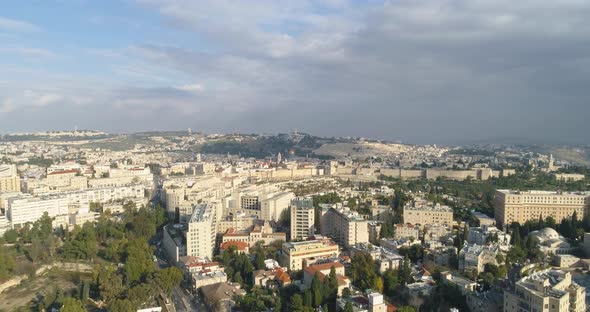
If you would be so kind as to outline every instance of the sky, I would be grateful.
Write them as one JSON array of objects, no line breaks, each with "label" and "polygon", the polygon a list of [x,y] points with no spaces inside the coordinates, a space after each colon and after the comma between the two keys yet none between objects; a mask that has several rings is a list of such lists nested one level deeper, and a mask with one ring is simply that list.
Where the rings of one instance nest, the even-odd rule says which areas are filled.
[{"label": "sky", "polygon": [[92,129],[121,133],[155,130],[179,130],[189,128],[207,133],[277,133],[297,130],[323,136],[351,136],[403,141],[411,143],[465,144],[470,143],[590,143],[590,1],[576,0],[394,0],[390,1],[306,0],[201,0],[35,0],[28,1],[4,0],[0,10],[0,133],[75,129]]}]

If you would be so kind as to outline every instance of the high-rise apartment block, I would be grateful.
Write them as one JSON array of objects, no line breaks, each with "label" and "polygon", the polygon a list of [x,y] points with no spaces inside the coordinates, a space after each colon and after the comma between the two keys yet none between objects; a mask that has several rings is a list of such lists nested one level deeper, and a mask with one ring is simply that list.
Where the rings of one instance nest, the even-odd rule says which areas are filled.
[{"label": "high-rise apartment block", "polygon": [[195,206],[193,213],[189,221],[186,236],[187,256],[206,257],[212,260],[214,251],[217,231],[216,227],[217,219],[221,212],[219,210],[219,204],[215,203],[202,203]]},{"label": "high-rise apartment block", "polygon": [[309,237],[314,235],[314,230],[315,214],[313,204],[313,200],[310,198],[304,198],[300,197],[292,200],[290,208],[291,222],[291,240],[304,240]]},{"label": "high-rise apartment block", "polygon": [[528,220],[537,220],[541,217],[544,219],[551,215],[558,223],[565,218],[570,218],[575,211],[579,219],[583,217],[586,211],[590,196],[590,193],[584,192],[574,192],[530,191],[496,190],[495,197],[495,217],[497,222],[502,225],[508,225],[514,222],[524,223]]},{"label": "high-rise apartment block", "polygon": [[350,210],[349,208],[344,207],[342,208],[336,208],[322,209],[320,226],[322,235],[330,237],[339,243],[344,245],[347,247],[353,246],[359,243],[369,243],[369,232],[368,221],[364,219],[356,212]]}]

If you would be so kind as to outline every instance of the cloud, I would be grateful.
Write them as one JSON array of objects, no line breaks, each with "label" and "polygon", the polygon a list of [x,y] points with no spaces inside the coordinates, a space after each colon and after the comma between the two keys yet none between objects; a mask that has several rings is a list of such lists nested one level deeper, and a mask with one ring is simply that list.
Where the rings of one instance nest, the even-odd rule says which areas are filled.
[{"label": "cloud", "polygon": [[17,55],[22,57],[31,58],[42,59],[53,58],[57,57],[57,54],[49,50],[40,48],[19,47],[11,46],[6,47],[0,47],[0,53],[11,54]]},{"label": "cloud", "polygon": [[35,25],[28,22],[17,20],[7,18],[3,17],[0,16],[0,29],[2,29],[10,31],[27,32],[31,32],[38,31],[41,29]]},{"label": "cloud", "polygon": [[[116,82],[106,87],[80,80],[80,91],[46,90],[45,94],[63,94],[63,104],[91,93],[84,105],[96,117],[114,119],[108,124],[117,129],[190,128],[216,131],[278,132],[299,129],[323,135],[364,136],[424,143],[459,143],[515,137],[542,142],[586,142],[590,124],[584,119],[590,112],[588,104],[590,75],[590,2],[575,0],[550,1],[546,0],[447,0],[347,1],[343,0],[255,1],[203,0],[137,0],[138,5],[163,17],[146,23],[178,38],[163,38],[149,33],[127,44],[128,48],[115,50],[124,56],[112,55],[110,48],[93,54],[118,58],[106,64]],[[44,110],[59,104],[36,108]]]},{"label": "cloud", "polygon": [[[556,124],[550,126],[540,120],[552,119],[556,106],[566,110],[580,109],[590,114],[583,104],[590,92],[583,86],[590,81],[590,73],[580,64],[588,64],[590,26],[586,22],[590,17],[590,4],[580,1],[473,1],[469,0],[429,1],[388,1],[359,6],[348,3],[324,3],[312,1],[258,3],[250,8],[251,1],[217,1],[195,4],[189,1],[141,1],[142,5],[157,9],[172,27],[187,29],[205,38],[209,44],[219,48],[217,53],[205,53],[180,47],[149,45],[139,46],[135,52],[149,61],[165,65],[192,76],[197,80],[213,79],[217,98],[234,99],[231,94],[243,94],[243,114],[234,118],[244,130],[266,131],[308,128],[323,134],[362,135],[425,142],[478,140],[504,136],[513,136],[551,140],[584,140],[580,134],[574,139]],[[567,128],[590,129],[583,119],[572,117]]]},{"label": "cloud", "polygon": [[190,92],[198,92],[203,90],[203,86],[200,84],[186,84],[184,85],[176,86],[173,88],[180,90]]}]

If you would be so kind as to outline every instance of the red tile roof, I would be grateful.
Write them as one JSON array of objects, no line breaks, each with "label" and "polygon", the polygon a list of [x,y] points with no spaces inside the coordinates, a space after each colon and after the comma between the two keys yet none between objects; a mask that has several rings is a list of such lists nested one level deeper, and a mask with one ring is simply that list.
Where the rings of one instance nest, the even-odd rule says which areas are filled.
[{"label": "red tile roof", "polygon": [[220,248],[223,250],[227,250],[232,246],[234,246],[238,249],[236,250],[240,250],[244,251],[248,249],[248,243],[244,242],[236,241],[229,241],[222,243],[222,244]]}]

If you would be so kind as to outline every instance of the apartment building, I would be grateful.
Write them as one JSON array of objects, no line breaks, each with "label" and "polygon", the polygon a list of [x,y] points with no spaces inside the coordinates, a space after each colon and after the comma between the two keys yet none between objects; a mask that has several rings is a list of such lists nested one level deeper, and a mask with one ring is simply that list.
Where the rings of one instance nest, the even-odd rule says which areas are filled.
[{"label": "apartment building", "polygon": [[394,238],[398,240],[403,238],[407,239],[411,239],[418,240],[420,236],[420,227],[417,225],[415,225],[407,223],[408,224],[395,224],[395,227]]},{"label": "apartment building", "polygon": [[324,239],[322,240],[315,240],[296,242],[288,242],[283,244],[281,255],[281,265],[293,271],[297,271],[301,270],[305,267],[315,263],[324,260],[337,257],[339,254],[339,246],[328,239]]},{"label": "apartment building", "polygon": [[580,220],[585,214],[589,203],[590,193],[586,192],[567,192],[537,191],[533,190],[527,191],[503,190],[496,190],[495,195],[495,217],[497,222],[501,225],[508,225],[514,222],[524,223],[528,220],[537,220],[541,217],[544,218],[551,216],[558,222],[565,218],[570,218],[575,210]]},{"label": "apartment building", "polygon": [[417,224],[423,225],[430,224],[441,224],[452,225],[453,221],[453,209],[444,205],[434,204],[424,200],[406,204],[403,209],[403,219],[404,223]]},{"label": "apartment building", "polygon": [[304,240],[309,237],[314,235],[314,231],[315,213],[313,205],[313,200],[310,198],[306,198],[300,197],[292,200],[290,208],[291,222],[291,232],[290,236],[291,240]]},{"label": "apartment building", "polygon": [[187,225],[186,242],[187,256],[205,257],[211,259],[212,259],[215,247],[215,243],[217,231],[216,226],[218,216],[222,213],[219,211],[220,205],[216,203],[202,203],[197,205],[196,205],[190,220]]},{"label": "apartment building", "polygon": [[586,293],[586,289],[573,281],[571,273],[559,270],[548,269],[543,271],[536,272],[523,278],[515,283],[514,289],[504,290],[504,311],[509,312],[531,311],[544,312],[562,311],[577,312],[581,312],[586,311],[586,305],[585,301]]},{"label": "apartment building", "polygon": [[16,165],[12,164],[13,165],[0,165],[0,192],[20,192],[21,190],[20,179],[18,175]]},{"label": "apartment building", "polygon": [[262,185],[254,185],[234,191],[231,195],[226,196],[223,201],[224,205],[224,211],[228,213],[239,213],[239,212],[256,215],[260,219],[268,221],[278,221],[283,213],[288,209],[291,202],[295,196],[292,192],[282,191],[276,184],[266,184]]},{"label": "apartment building", "polygon": [[465,244],[459,253],[459,270],[464,273],[471,274],[475,272],[478,274],[484,271],[485,264],[492,264],[497,265],[496,256],[498,253],[498,248],[494,246],[485,246],[473,244]]},{"label": "apartment building", "polygon": [[346,207],[324,209],[326,207],[322,208],[320,224],[321,234],[332,238],[339,243],[347,247],[355,245],[359,243],[369,243],[369,221],[363,219],[357,212],[353,211]]},{"label": "apartment building", "polygon": [[67,215],[69,212],[69,207],[68,200],[63,197],[35,197],[29,194],[24,194],[17,197],[12,197],[8,199],[8,207],[6,211],[6,217],[10,222],[12,227],[22,225],[28,222],[33,222],[42,217],[45,212],[51,217],[55,217],[59,215]]}]

